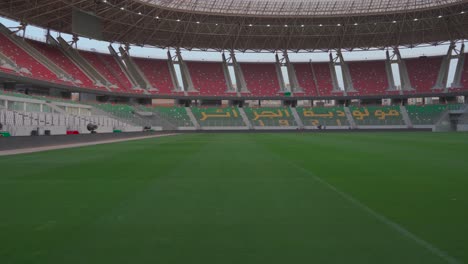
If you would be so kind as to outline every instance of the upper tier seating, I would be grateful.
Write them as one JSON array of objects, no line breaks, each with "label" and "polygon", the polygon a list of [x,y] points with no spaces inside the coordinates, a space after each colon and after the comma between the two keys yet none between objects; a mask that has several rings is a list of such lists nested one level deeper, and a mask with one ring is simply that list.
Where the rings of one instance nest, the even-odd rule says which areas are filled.
[{"label": "upper tier seating", "polygon": [[278,78],[274,64],[262,63],[242,63],[241,67],[247,86],[251,96],[278,96],[280,93],[280,87],[279,83]]},{"label": "upper tier seating", "polygon": [[426,93],[439,92],[442,90],[434,90],[432,89],[435,85],[437,81],[439,71],[442,61],[443,57],[429,57],[425,58],[405,59],[405,63],[407,67],[408,73],[412,87],[416,90],[411,93]]},{"label": "upper tier seating", "polygon": [[294,64],[294,67],[296,74],[298,80],[299,86],[302,90],[304,95],[309,96],[317,96],[317,88],[315,84],[314,77],[312,72],[311,65],[310,63],[296,63],[298,64]]},{"label": "upper tier seating", "polygon": [[19,67],[27,69],[34,78],[37,79],[53,82],[61,83],[64,81],[58,80],[57,76],[31,56],[25,51],[19,47],[4,35],[0,32],[0,52],[9,58],[16,63]]},{"label": "upper tier seating", "polygon": [[79,51],[80,55],[85,59],[103,76],[112,84],[118,87],[117,92],[136,93],[140,93],[132,89],[132,85],[125,74],[112,56],[105,54],[100,54],[93,52]]},{"label": "upper tier seating", "polygon": [[174,86],[170,74],[168,64],[166,60],[161,60],[138,58],[133,58],[133,60],[141,70],[147,78],[150,83],[154,88],[158,89],[157,94],[166,94],[168,95],[173,93]]},{"label": "upper tier seating", "polygon": [[328,63],[314,63],[312,66],[317,80],[318,90],[318,96],[326,96],[341,95],[342,93],[333,92],[333,84],[331,76],[330,68]]},{"label": "upper tier seating", "polygon": [[353,117],[357,126],[373,126],[396,125],[405,125],[402,115],[398,106],[378,106],[356,107],[351,106],[350,110]]},{"label": "upper tier seating", "polygon": [[462,89],[468,89],[468,55],[465,55],[463,69],[462,71],[461,82]]},{"label": "upper tier seating", "polygon": [[[186,62],[189,69],[193,84],[195,89],[199,91],[201,95],[209,95],[213,96],[230,95],[226,93],[227,89],[226,81],[221,63],[211,62]],[[232,96],[236,94],[231,93]]]},{"label": "upper tier seating", "polygon": [[98,89],[104,89],[103,87],[99,87],[95,86],[93,82],[84,74],[82,70],[71,61],[59,48],[49,45],[45,43],[34,41],[28,41],[31,46],[32,46],[43,54],[69,74],[76,80],[75,85],[83,87]]},{"label": "upper tier seating", "polygon": [[[44,81],[68,85],[74,85],[67,81],[61,80],[55,74],[2,33],[0,37],[0,72],[24,76]],[[355,91],[347,95],[388,95],[396,92],[387,91],[388,85],[384,61],[352,61],[348,63]],[[328,97],[344,95],[342,91],[333,91],[333,87],[329,63],[293,63],[299,84],[304,92],[296,92],[295,96],[307,96]],[[274,63],[241,63],[241,68],[244,75],[249,93],[243,93],[244,96],[274,97],[284,95],[280,90],[280,86]],[[194,86],[199,91],[193,95],[214,96],[236,96],[236,93],[228,93],[224,73],[220,62],[187,62]],[[405,59],[411,84],[415,91],[404,91],[405,94],[420,94],[439,93],[443,90],[434,90],[443,56],[425,58]],[[108,80],[112,91],[120,93],[141,94],[146,92],[141,89],[133,89],[131,82],[112,55],[83,51],[78,52],[103,76]],[[57,48],[44,43],[28,40],[29,44],[47,57],[76,80],[74,86],[108,91],[103,87],[96,86],[90,78],[71,60]],[[155,89],[150,93],[165,95],[184,94],[175,92],[166,60],[132,58]],[[462,89],[468,89],[468,58],[462,73],[461,88],[454,88],[448,90],[454,92]]]},{"label": "upper tier seating", "polygon": [[297,107],[296,110],[298,113],[305,126],[350,126],[343,107],[337,107]]},{"label": "upper tier seating", "polygon": [[252,125],[262,127],[268,127],[275,126],[273,127],[286,126],[298,126],[289,108],[285,107],[263,107],[255,108],[245,107],[244,110]]},{"label": "upper tier seating", "polygon": [[233,107],[220,108],[212,107],[191,107],[192,111],[198,122],[202,127],[242,127],[247,125],[243,121],[237,108]]},{"label": "upper tier seating", "polygon": [[406,106],[407,111],[410,118],[414,126],[415,125],[431,125],[436,123],[440,118],[443,112],[447,110],[459,110],[464,105],[458,104],[450,104],[448,105],[410,105]]},{"label": "upper tier seating", "polygon": [[365,62],[348,62],[349,69],[353,83],[354,88],[359,95],[374,95],[387,94],[386,90],[388,89],[388,83],[385,66],[385,61],[367,61]]}]

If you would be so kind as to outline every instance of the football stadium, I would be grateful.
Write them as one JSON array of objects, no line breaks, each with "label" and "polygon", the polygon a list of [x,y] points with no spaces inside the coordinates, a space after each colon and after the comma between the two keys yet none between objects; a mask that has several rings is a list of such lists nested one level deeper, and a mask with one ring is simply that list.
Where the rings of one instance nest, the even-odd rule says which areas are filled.
[{"label": "football stadium", "polygon": [[468,39],[468,0],[23,0],[1,0],[0,5],[0,264],[157,263],[169,264],[214,263],[278,264],[295,263],[346,264],[468,264],[468,63],[463,42]]}]

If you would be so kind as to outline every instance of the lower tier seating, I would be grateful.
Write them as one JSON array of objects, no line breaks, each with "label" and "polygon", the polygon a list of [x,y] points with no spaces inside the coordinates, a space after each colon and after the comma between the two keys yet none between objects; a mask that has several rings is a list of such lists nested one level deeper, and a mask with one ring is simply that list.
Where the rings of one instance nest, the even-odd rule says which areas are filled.
[{"label": "lower tier seating", "polygon": [[406,106],[407,111],[413,125],[431,125],[436,123],[440,118],[443,112],[447,110],[458,110],[464,105],[458,104],[450,104],[448,105],[410,105]]},{"label": "lower tier seating", "polygon": [[350,126],[343,107],[297,107],[296,109],[300,117],[303,122],[304,126]]},{"label": "lower tier seating", "polygon": [[175,126],[180,127],[192,127],[194,126],[189,117],[185,108],[183,107],[179,107],[175,106],[173,107],[139,107],[139,110],[144,111],[151,112],[158,115],[158,117],[162,118],[169,122]]},{"label": "lower tier seating", "polygon": [[241,127],[246,126],[241,117],[238,109],[234,107],[219,108],[213,107],[192,107],[192,111],[198,122],[202,127]]},{"label": "lower tier seating", "polygon": [[273,107],[267,108],[269,107],[262,107],[258,108],[243,108],[252,125],[255,126],[263,127],[294,126],[298,126],[289,108],[283,107],[279,107],[275,108]]},{"label": "lower tier seating", "polygon": [[350,110],[353,117],[357,126],[374,126],[397,125],[405,125],[399,106],[368,106],[366,107],[350,107]]}]

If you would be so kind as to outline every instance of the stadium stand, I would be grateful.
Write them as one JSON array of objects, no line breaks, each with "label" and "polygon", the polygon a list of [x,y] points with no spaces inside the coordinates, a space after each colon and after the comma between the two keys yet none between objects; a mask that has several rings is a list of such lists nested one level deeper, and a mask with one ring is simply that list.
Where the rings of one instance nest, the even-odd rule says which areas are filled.
[{"label": "stadium stand", "polygon": [[247,86],[248,90],[250,91],[250,95],[255,96],[277,96],[280,91],[280,87],[274,64],[260,63],[242,63],[241,66]]},{"label": "stadium stand", "polygon": [[317,81],[317,85],[318,95],[321,96],[332,96],[337,94],[333,92],[333,86],[331,74],[330,70],[329,65],[328,63],[316,63],[312,65]]},{"label": "stadium stand", "polygon": [[440,92],[440,90],[434,90],[432,89],[436,84],[439,71],[442,61],[442,57],[422,57],[424,58],[406,59],[405,60],[411,84],[415,91],[410,93],[425,93]]},{"label": "stadium stand", "polygon": [[186,109],[183,107],[173,106],[175,107],[157,107],[141,106],[140,105],[139,110],[144,111],[151,112],[158,115],[158,117],[163,119],[169,122],[175,126],[178,127],[192,127],[194,126],[187,113]]},{"label": "stadium stand", "polygon": [[414,125],[432,125],[436,123],[440,118],[444,111],[449,110],[457,110],[461,109],[463,105],[459,104],[440,105],[434,104],[436,105],[409,105],[405,107],[411,120]]},{"label": "stadium stand", "polygon": [[299,86],[302,90],[304,95],[309,96],[317,96],[317,89],[312,71],[311,64],[309,63],[296,63],[298,64],[294,64],[294,67],[296,74],[298,80]]},{"label": "stadium stand", "polygon": [[64,70],[74,78],[74,84],[77,86],[96,89],[101,89],[105,90],[105,88],[96,86],[93,83],[75,64],[56,47],[41,42],[35,41],[28,41],[33,47],[51,60],[58,66]]},{"label": "stadium stand", "polygon": [[110,82],[109,87],[114,89],[115,92],[138,93],[142,93],[132,89],[132,85],[121,69],[117,63],[114,58],[109,55],[103,54],[99,54],[94,52],[80,51],[80,55],[85,59],[101,74]]},{"label": "stadium stand", "polygon": [[168,66],[167,61],[163,60],[148,59],[140,58],[134,58],[133,60],[136,64],[141,70],[153,87],[158,90],[153,93],[168,95],[174,93],[174,86],[172,82]]},{"label": "stadium stand", "polygon": [[297,124],[290,109],[286,107],[261,107],[257,108],[243,108],[246,114],[253,126],[260,127],[286,127],[297,126]]},{"label": "stadium stand", "polygon": [[366,107],[349,107],[352,115],[355,121],[357,126],[392,126],[399,125],[404,126],[405,124],[401,114],[399,106],[368,106]]},{"label": "stadium stand", "polygon": [[186,62],[189,69],[193,84],[195,89],[199,91],[201,95],[214,96],[229,95],[229,93],[226,93],[227,89],[226,81],[221,63],[205,62]]},{"label": "stadium stand", "polygon": [[7,90],[0,89],[0,95],[10,96],[14,97],[25,98],[32,98],[32,96],[27,95],[23,93],[11,91],[7,91]]},{"label": "stadium stand", "polygon": [[191,107],[192,111],[198,122],[202,127],[243,127],[247,125],[243,121],[238,109],[234,107],[219,108],[213,107]]},{"label": "stadium stand", "polygon": [[460,85],[461,83],[461,89],[468,89],[468,56],[466,55],[464,55],[464,62],[462,71],[461,76],[461,80]]},{"label": "stadium stand", "polygon": [[350,125],[348,120],[346,116],[344,107],[297,107],[296,109],[301,119],[306,127],[309,126],[344,126],[349,127]]},{"label": "stadium stand", "polygon": [[0,33],[0,52],[6,56],[10,59],[15,62],[18,67],[22,68],[21,73],[26,76],[30,75],[37,79],[53,82],[62,83],[63,81],[59,80],[56,75],[32,57],[25,51],[19,47],[9,39],[2,33]]},{"label": "stadium stand", "polygon": [[111,133],[116,129],[127,131],[134,131],[136,128],[129,124],[118,119],[103,115],[93,114],[91,106],[78,104],[71,104],[67,102],[51,101],[52,100],[45,101],[32,96],[22,96],[18,93],[10,93],[0,92],[0,122],[4,125],[4,129],[13,136],[46,135],[64,135],[69,133],[74,134],[91,133],[87,128],[87,124],[92,124],[97,126],[97,132],[102,133]]},{"label": "stadium stand", "polygon": [[388,86],[388,82],[385,69],[385,61],[375,61],[357,62],[353,61],[348,63],[349,68],[353,83],[354,88],[359,95],[382,95],[387,93]]}]

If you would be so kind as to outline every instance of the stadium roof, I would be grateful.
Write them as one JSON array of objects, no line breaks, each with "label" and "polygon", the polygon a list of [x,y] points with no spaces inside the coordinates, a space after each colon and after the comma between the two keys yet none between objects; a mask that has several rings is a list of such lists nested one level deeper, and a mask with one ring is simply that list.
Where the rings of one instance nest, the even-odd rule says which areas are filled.
[{"label": "stadium roof", "polygon": [[115,42],[162,47],[178,47],[186,49],[246,50],[288,50],[297,51],[302,50],[359,49],[382,48],[396,46],[415,46],[421,44],[436,44],[447,41],[466,39],[468,35],[468,0],[334,0],[328,1],[298,0],[106,0],[4,0],[0,4],[0,15],[23,22],[67,33],[74,33],[72,25],[73,10],[83,11],[98,17],[102,24],[102,40]]},{"label": "stadium roof", "polygon": [[409,10],[421,10],[453,4],[464,1],[456,0],[352,0],[137,0],[137,1],[153,5],[160,8],[165,8],[175,10],[183,10],[191,12],[198,12],[214,14],[233,15],[275,16],[335,16],[365,14],[374,14],[394,12],[405,12]]}]

